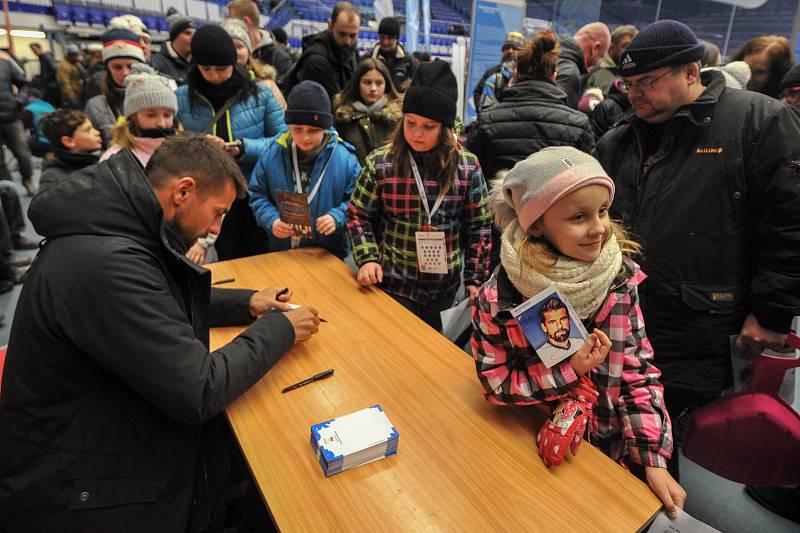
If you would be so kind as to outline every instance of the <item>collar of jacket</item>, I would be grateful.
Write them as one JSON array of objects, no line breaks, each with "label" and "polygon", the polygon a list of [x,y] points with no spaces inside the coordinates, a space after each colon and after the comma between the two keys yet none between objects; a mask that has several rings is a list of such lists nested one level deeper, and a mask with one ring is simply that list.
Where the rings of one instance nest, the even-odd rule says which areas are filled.
[{"label": "collar of jacket", "polygon": [[187,66],[190,64],[181,56],[177,52],[173,47],[171,41],[165,41],[162,45],[166,51],[167,56],[172,60]]},{"label": "collar of jacket", "polygon": [[[719,71],[706,71],[701,74],[701,81],[705,87],[705,89],[698,99],[683,106],[677,111],[670,121],[680,117],[688,120],[693,124],[697,126],[708,126],[713,120],[718,100],[726,88],[724,75]],[[618,122],[619,125],[623,124],[630,123],[635,125],[641,123],[641,119],[637,119],[632,106]]]},{"label": "collar of jacket", "polygon": [[274,39],[271,32],[265,29],[260,29],[260,34],[261,38],[258,44],[254,46],[252,53],[255,53],[259,49],[268,47],[274,44]]},{"label": "collar of jacket", "polygon": [[522,76],[514,85],[508,88],[503,92],[502,99],[503,103],[511,101],[529,101],[542,98],[558,101],[560,103],[567,104],[567,96],[563,89],[558,86],[552,81]]},{"label": "collar of jacket", "polygon": [[[406,56],[403,46],[398,42],[397,46],[394,52],[394,57],[398,59],[402,59]],[[380,44],[376,44],[373,49],[370,55],[371,58],[376,59],[383,56],[380,49]]]},{"label": "collar of jacket", "polygon": [[[290,130],[286,129],[275,137],[275,142],[282,147],[287,150],[289,149],[289,141],[291,134]],[[333,127],[325,131],[330,135],[327,144],[321,148],[320,153],[328,147],[337,142],[344,142]]]},{"label": "collar of jacket", "polygon": [[[402,96],[398,98],[389,100],[385,106],[378,112],[369,116],[374,119],[392,121],[398,121],[403,117],[402,108],[403,99]],[[355,109],[351,103],[336,105],[335,114],[335,118],[340,121],[346,121],[357,120],[367,115]]]},{"label": "collar of jacket", "polygon": [[560,59],[568,60],[575,63],[579,70],[580,74],[586,74],[587,70],[583,50],[575,39],[568,35],[558,35],[561,50]]}]

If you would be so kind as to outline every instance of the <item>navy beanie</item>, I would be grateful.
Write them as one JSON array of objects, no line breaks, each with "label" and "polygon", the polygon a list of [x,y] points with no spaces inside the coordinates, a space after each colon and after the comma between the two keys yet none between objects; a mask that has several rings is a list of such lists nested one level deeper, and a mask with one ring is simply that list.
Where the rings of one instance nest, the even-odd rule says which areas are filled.
[{"label": "navy beanie", "polygon": [[380,24],[378,30],[378,35],[386,35],[392,38],[399,38],[400,32],[400,24],[399,20],[393,17],[386,17],[380,20]]},{"label": "navy beanie", "polygon": [[326,90],[317,82],[307,80],[300,83],[292,89],[287,99],[287,108],[285,112],[285,124],[306,125],[327,129],[331,128],[333,123],[333,117],[331,113],[331,102]]},{"label": "navy beanie", "polygon": [[191,46],[192,62],[197,65],[208,66],[228,66],[236,65],[237,61],[237,57],[236,48],[232,38],[225,29],[218,25],[214,24],[209,24],[199,29],[194,35],[191,42]]},{"label": "navy beanie", "polygon": [[620,59],[619,74],[624,77],[643,74],[660,68],[682,65],[702,60],[705,52],[705,46],[697,40],[695,33],[682,22],[666,19],[648,25],[637,34],[625,50]]},{"label": "navy beanie", "polygon": [[414,72],[410,86],[406,92],[403,101],[403,112],[416,114],[440,122],[451,129],[455,123],[458,94],[457,82],[449,64],[437,58],[434,62],[421,63]]},{"label": "navy beanie", "polygon": [[793,89],[800,86],[800,64],[796,64],[787,72],[782,81],[781,88],[782,92],[788,89]]}]

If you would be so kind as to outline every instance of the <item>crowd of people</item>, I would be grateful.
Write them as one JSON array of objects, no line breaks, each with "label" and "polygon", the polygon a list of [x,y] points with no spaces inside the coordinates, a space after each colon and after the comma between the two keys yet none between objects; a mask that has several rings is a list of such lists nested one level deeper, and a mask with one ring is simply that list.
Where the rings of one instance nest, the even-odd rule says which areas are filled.
[{"label": "crowd of people", "polygon": [[[529,38],[510,32],[499,64],[487,72],[473,94],[479,118],[463,130],[457,116],[458,80],[445,60],[419,61],[399,44],[400,22],[392,17],[379,22],[380,42],[361,58],[355,51],[362,15],[350,2],[336,3],[325,31],[305,37],[300,55],[287,48],[285,32],[264,30],[253,0],[232,0],[226,21],[197,28],[192,18],[172,13],[168,41],[152,55],[148,30],[133,16],[122,16],[103,36],[103,47],[89,77],[80,69],[80,50],[70,49],[58,65],[40,48],[40,86],[28,92],[25,136],[21,110],[0,94],[0,136],[19,162],[22,181],[32,196],[29,217],[43,244],[21,237],[25,224],[15,186],[0,181],[0,290],[25,279],[14,319],[0,394],[0,520],[7,531],[76,529],[222,531],[228,484],[246,473],[221,412],[262,377],[292,344],[305,341],[319,329],[316,309],[287,306],[292,291],[277,286],[259,291],[213,289],[203,263],[316,245],[355,266],[354,284],[381,289],[435,330],[462,289],[472,308],[472,348],[482,393],[494,404],[574,406],[576,444],[553,448],[541,432],[539,451],[547,465],[556,465],[585,438],[648,484],[672,517],[684,503],[676,446],[688,416],[731,386],[730,336],[741,354],[783,349],[793,317],[800,314],[800,133],[800,71],[783,36],[756,37],[721,66],[718,51],[681,22],[666,19],[640,28],[592,23],[567,36],[546,29]],[[578,351],[546,366],[510,310],[554,284],[560,288],[591,335]],[[257,530],[270,520],[254,491],[238,517],[241,530]],[[250,324],[238,338],[212,353],[208,348],[208,327]],[[13,58],[0,56],[0,90],[28,85]],[[38,192],[31,182],[30,150],[46,154]],[[14,249],[41,246],[26,278]],[[306,214],[307,229],[292,216]]]}]

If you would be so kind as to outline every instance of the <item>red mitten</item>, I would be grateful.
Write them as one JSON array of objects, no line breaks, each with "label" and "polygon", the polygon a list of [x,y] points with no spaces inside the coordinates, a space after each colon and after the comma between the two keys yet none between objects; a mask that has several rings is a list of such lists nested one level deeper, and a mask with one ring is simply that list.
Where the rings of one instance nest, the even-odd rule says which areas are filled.
[{"label": "red mitten", "polygon": [[589,403],[568,399],[561,402],[553,412],[551,416],[540,429],[537,437],[538,451],[540,456],[548,467],[557,466],[562,463],[568,449],[576,456],[588,421],[588,409],[592,409]]}]

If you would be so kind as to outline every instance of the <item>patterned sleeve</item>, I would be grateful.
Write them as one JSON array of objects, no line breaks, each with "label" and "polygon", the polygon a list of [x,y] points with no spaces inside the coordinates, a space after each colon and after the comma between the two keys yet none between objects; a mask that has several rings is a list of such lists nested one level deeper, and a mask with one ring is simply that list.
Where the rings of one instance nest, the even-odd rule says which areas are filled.
[{"label": "patterned sleeve", "polygon": [[376,168],[374,156],[369,156],[356,181],[350,203],[347,208],[347,219],[346,230],[353,249],[354,262],[359,266],[369,262],[379,262],[379,248],[375,235],[373,226],[383,205],[380,196],[380,185],[376,177]]},{"label": "patterned sleeve", "polygon": [[667,459],[671,456],[673,447],[671,423],[664,403],[663,388],[659,380],[661,373],[652,363],[653,353],[651,345],[646,335],[637,289],[634,286],[632,291],[620,297],[629,300],[622,303],[627,309],[627,313],[612,317],[612,320],[620,319],[623,323],[618,325],[625,328],[625,348],[620,397],[620,403],[617,409],[630,459],[635,463],[647,466],[666,468]]},{"label": "patterned sleeve", "polygon": [[526,405],[561,399],[566,395],[578,384],[579,378],[567,360],[549,369],[544,365],[528,343],[521,329],[513,319],[505,323],[493,317],[486,296],[486,291],[496,291],[496,286],[486,285],[481,290],[478,303],[472,308],[473,333],[471,343],[479,379],[484,389],[484,395],[489,402],[497,404],[513,404]]},{"label": "patterned sleeve", "polygon": [[467,154],[465,161],[469,168],[473,168],[470,178],[469,189],[465,198],[461,216],[461,245],[465,253],[464,281],[466,285],[480,285],[488,279],[490,274],[490,253],[492,244],[491,235],[491,216],[488,206],[488,197],[486,184],[478,162],[473,154]]}]

